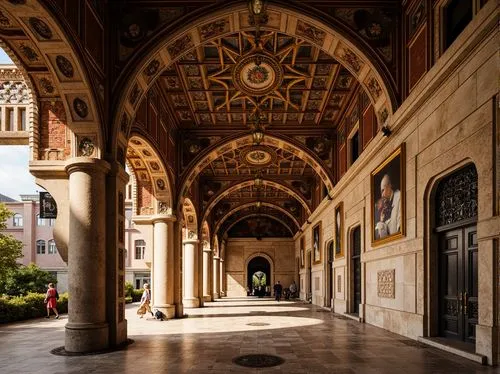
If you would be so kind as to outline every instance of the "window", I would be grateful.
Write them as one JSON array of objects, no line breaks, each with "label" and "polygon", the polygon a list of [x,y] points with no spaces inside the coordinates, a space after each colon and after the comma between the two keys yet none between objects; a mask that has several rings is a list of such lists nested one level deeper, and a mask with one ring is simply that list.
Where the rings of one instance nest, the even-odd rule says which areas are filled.
[{"label": "window", "polygon": [[37,254],[45,254],[45,247],[46,245],[44,240],[37,240],[36,243],[36,248]]},{"label": "window", "polygon": [[150,282],[150,274],[146,273],[135,273],[135,277],[134,275],[135,281],[135,288],[138,289],[143,288],[144,284],[147,283],[149,284]]},{"label": "window", "polygon": [[473,13],[473,0],[450,0],[444,8],[443,18],[444,30],[444,49],[447,49],[465,28],[472,19]]},{"label": "window", "polygon": [[359,156],[360,155],[359,148],[359,131],[356,131],[350,140],[351,144],[351,164],[355,162]]},{"label": "window", "polygon": [[48,254],[56,254],[57,252],[57,250],[56,245],[54,240],[53,239],[48,241]]},{"label": "window", "polygon": [[45,219],[41,218],[40,217],[39,213],[36,217],[37,221],[37,226],[45,226],[46,222]]},{"label": "window", "polygon": [[9,118],[8,119],[8,123],[6,129],[8,131],[14,131],[18,129],[15,129],[14,114],[14,110],[13,108],[9,108],[8,110],[8,114]]},{"label": "window", "polygon": [[26,122],[26,110],[25,108],[21,108],[19,109],[21,121],[21,131],[27,131]]},{"label": "window", "polygon": [[143,240],[136,240],[135,243],[135,259],[144,259],[145,251],[145,241]]},{"label": "window", "polygon": [[13,217],[13,226],[16,227],[22,227],[23,225],[23,218],[21,214],[15,214]]}]

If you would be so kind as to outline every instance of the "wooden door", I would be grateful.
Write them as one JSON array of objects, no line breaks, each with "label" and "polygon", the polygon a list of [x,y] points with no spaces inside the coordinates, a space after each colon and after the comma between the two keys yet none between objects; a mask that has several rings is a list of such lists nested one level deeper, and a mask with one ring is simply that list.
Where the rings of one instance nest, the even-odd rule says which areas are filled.
[{"label": "wooden door", "polygon": [[439,241],[439,250],[440,254],[439,261],[440,282],[439,289],[439,303],[440,335],[452,339],[473,343],[475,342],[475,325],[477,324],[478,310],[477,239],[477,233],[476,226],[464,228],[458,228],[441,233]]},{"label": "wooden door", "polygon": [[352,255],[351,259],[353,279],[352,281],[353,287],[353,307],[352,312],[359,315],[359,306],[361,303],[361,264],[360,260],[361,250],[361,230],[359,226],[353,230],[352,239]]}]

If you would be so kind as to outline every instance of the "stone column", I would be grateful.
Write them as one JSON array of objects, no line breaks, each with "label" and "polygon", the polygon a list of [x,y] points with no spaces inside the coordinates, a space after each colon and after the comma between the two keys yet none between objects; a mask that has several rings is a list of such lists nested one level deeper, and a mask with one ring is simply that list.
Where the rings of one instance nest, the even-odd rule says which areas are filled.
[{"label": "stone column", "polygon": [[125,297],[124,293],[125,271],[125,253],[126,249],[125,236],[125,209],[124,205],[125,197],[125,187],[129,179],[129,177],[125,170],[124,166],[115,160],[109,160],[110,166],[110,170],[107,175],[105,184],[106,188],[106,304],[106,317],[109,328],[109,346],[117,346],[127,341],[127,321],[125,318]]},{"label": "stone column", "polygon": [[210,272],[211,258],[212,252],[210,247],[204,247],[203,250],[203,297],[204,301],[212,301],[211,289],[212,289],[210,280],[211,270]]},{"label": "stone column", "polygon": [[225,279],[226,275],[225,274],[225,263],[223,259],[221,258],[219,259],[220,265],[220,270],[219,275],[220,273],[220,279],[219,283],[220,287],[220,293],[221,297],[223,296],[227,296],[226,284]]},{"label": "stone column", "polygon": [[198,285],[197,278],[198,268],[196,259],[198,250],[198,240],[194,239],[187,239],[183,241],[183,247],[184,253],[183,257],[184,263],[184,286],[183,305],[187,308],[198,308],[200,305],[200,300],[198,296]]},{"label": "stone column", "polygon": [[83,353],[105,349],[109,347],[109,330],[106,318],[106,213],[105,175],[110,168],[108,163],[100,159],[81,157],[69,159],[66,165],[66,171],[69,175],[69,232],[68,255],[68,281],[70,298],[68,310],[68,322],[65,327],[65,351]]},{"label": "stone column", "polygon": [[174,277],[173,294],[175,309],[176,317],[181,319],[184,315],[183,294],[183,287],[186,287],[183,283],[182,275],[183,265],[183,248],[182,241],[181,226],[178,221],[172,223],[173,231],[171,236],[172,240],[172,245],[174,256],[173,255]]},{"label": "stone column", "polygon": [[173,223],[176,218],[171,215],[157,215],[152,217],[153,227],[153,258],[152,262],[153,268],[152,291],[152,304],[154,309],[158,309],[168,318],[175,318],[174,291],[174,272]]},{"label": "stone column", "polygon": [[213,259],[213,298],[216,299],[220,298],[220,259],[218,256],[214,256]]}]

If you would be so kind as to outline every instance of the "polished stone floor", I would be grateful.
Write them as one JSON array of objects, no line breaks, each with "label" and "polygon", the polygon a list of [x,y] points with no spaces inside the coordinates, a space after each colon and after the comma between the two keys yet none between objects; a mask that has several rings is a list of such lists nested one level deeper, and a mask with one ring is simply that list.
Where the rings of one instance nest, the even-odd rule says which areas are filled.
[{"label": "polished stone floor", "polygon": [[[208,304],[206,308],[187,310],[189,318],[165,321],[156,321],[150,317],[139,319],[135,312],[137,305],[129,305],[126,312],[128,323],[129,337],[135,341],[124,350],[98,355],[78,357],[66,357],[51,355],[50,350],[64,344],[65,315],[61,320],[37,319],[20,323],[0,325],[0,373],[139,373],[143,374],[170,373],[343,373],[360,374],[383,373],[423,374],[436,373],[499,373],[500,369],[483,366],[463,358],[432,348],[372,326],[341,317],[323,309],[299,302],[276,302],[270,299],[247,298],[237,299],[226,299]],[[256,369],[239,366],[231,362],[235,357],[247,354],[269,354],[278,356],[286,360],[283,364],[270,368]]]}]

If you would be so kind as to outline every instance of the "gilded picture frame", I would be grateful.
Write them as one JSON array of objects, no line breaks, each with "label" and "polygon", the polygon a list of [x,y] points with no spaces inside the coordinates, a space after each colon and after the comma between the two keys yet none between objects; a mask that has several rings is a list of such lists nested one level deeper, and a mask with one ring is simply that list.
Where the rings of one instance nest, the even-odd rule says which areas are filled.
[{"label": "gilded picture frame", "polygon": [[344,224],[343,220],[344,216],[343,202],[340,202],[335,208],[334,213],[335,211],[334,226],[334,250],[335,258],[339,258],[344,257],[344,253],[343,234]]},{"label": "gilded picture frame", "polygon": [[321,226],[321,222],[320,222],[312,228],[312,255],[313,263],[316,264],[321,263],[322,259],[321,248],[322,237]]},{"label": "gilded picture frame", "polygon": [[303,268],[305,267],[305,238],[303,235],[300,239],[300,267]]},{"label": "gilded picture frame", "polygon": [[388,156],[371,174],[371,232],[372,246],[380,245],[401,238],[405,236],[405,164],[406,160],[405,155],[405,143],[402,143],[399,147]]}]

